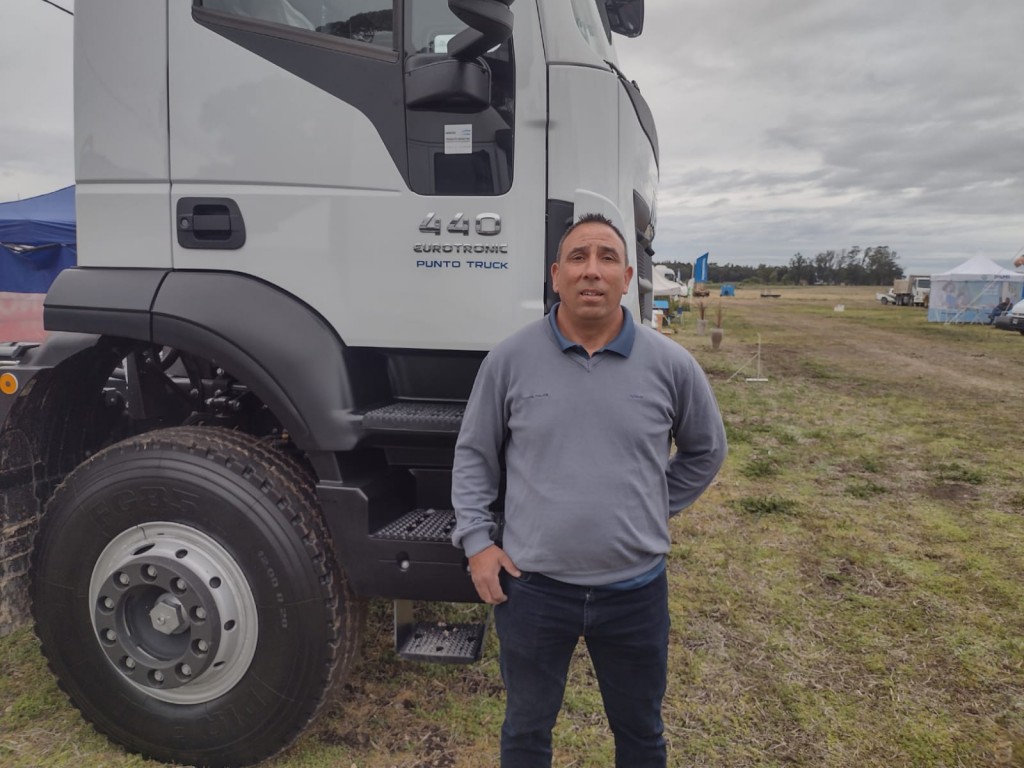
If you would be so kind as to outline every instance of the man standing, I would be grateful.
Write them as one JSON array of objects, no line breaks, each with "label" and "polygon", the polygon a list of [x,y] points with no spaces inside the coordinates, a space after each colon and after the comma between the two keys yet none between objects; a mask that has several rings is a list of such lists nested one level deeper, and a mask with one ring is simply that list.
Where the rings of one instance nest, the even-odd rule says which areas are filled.
[{"label": "man standing", "polygon": [[[586,641],[615,741],[618,768],[665,768],[666,756],[661,710],[666,683],[669,622],[665,557],[671,546],[668,517],[695,501],[713,480],[726,455],[725,431],[715,398],[700,367],[686,350],[651,329],[637,325],[620,303],[633,275],[623,234],[605,217],[587,213],[567,230],[550,273],[560,301],[548,315],[498,344],[482,363],[466,410],[455,453],[453,499],[457,522],[452,541],[466,551],[475,588],[484,601],[494,606],[507,704],[501,736],[501,765],[506,768],[551,766],[551,732],[561,707],[569,663],[580,636]],[[491,509],[499,494],[503,458],[507,487],[502,531]],[[675,439],[677,452],[669,457],[670,440]]]}]

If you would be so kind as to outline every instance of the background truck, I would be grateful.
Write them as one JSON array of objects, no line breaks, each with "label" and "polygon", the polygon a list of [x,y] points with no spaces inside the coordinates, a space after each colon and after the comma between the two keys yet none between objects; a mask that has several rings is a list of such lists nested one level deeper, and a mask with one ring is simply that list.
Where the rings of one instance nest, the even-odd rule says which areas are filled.
[{"label": "background truck", "polygon": [[44,653],[69,698],[99,730],[129,749],[157,759],[199,765],[244,765],[270,756],[295,740],[356,656],[367,597],[394,599],[398,652],[409,658],[469,662],[480,655],[483,626],[416,623],[411,601],[477,602],[462,552],[451,545],[450,477],[454,443],[478,364],[492,344],[548,311],[555,300],[547,279],[560,235],[581,212],[603,212],[626,234],[637,277],[623,303],[640,319],[650,321],[658,146],[652,114],[636,86],[617,68],[612,34],[640,35],[643,0],[517,0],[397,0],[109,0],[78,5],[75,20],[75,128],[79,267],[62,272],[45,298],[45,343],[9,343],[0,350],[0,501],[11,573],[28,569],[27,598],[20,579],[5,581],[7,610],[30,609]]},{"label": "background truck", "polygon": [[920,276],[908,276],[910,277],[896,279],[886,298],[882,298],[886,294],[878,294],[879,299],[884,303],[894,303],[901,306],[928,306],[930,293],[930,277]]}]

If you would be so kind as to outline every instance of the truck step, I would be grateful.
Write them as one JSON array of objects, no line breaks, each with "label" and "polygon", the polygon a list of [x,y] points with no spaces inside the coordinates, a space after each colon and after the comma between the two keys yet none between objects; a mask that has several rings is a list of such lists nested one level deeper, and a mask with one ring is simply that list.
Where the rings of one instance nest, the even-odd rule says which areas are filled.
[{"label": "truck step", "polygon": [[428,433],[457,435],[460,427],[465,407],[464,403],[436,402],[397,402],[366,412],[363,417],[363,428],[368,431],[382,433],[400,432],[405,433]]},{"label": "truck step", "polygon": [[439,663],[467,664],[478,661],[481,657],[492,614],[491,609],[487,608],[486,619],[478,623],[414,622],[412,601],[396,600],[394,604],[395,632],[395,646],[397,654],[406,660]]},{"label": "truck step", "polygon": [[419,622],[412,627],[397,649],[398,655],[406,660],[439,663],[467,664],[477,662],[481,656],[487,629],[487,623],[460,623],[456,624],[423,622]]},{"label": "truck step", "polygon": [[451,534],[455,526],[455,511],[450,509],[416,508],[372,534],[369,538],[410,541],[451,542]]}]

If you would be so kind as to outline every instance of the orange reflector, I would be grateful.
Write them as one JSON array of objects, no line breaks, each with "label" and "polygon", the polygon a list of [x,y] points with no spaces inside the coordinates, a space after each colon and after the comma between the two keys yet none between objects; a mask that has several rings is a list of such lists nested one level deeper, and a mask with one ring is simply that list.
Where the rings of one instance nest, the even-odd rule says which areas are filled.
[{"label": "orange reflector", "polygon": [[16,376],[10,372],[6,372],[0,375],[0,392],[7,395],[12,395],[16,393],[19,385]]}]

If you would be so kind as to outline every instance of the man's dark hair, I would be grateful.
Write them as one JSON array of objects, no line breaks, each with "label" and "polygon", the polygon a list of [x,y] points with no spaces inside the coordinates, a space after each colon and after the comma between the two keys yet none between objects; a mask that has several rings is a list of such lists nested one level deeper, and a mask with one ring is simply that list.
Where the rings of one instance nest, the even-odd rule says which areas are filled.
[{"label": "man's dark hair", "polygon": [[620,230],[605,216],[599,213],[585,213],[580,215],[576,222],[567,228],[560,240],[556,252],[556,261],[560,261],[563,246],[566,239],[575,229],[584,224],[593,223],[603,224],[611,228],[623,244],[625,263],[627,267],[629,265],[628,248],[625,238]]}]

